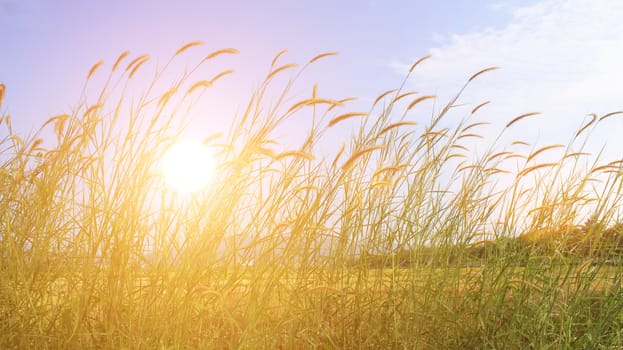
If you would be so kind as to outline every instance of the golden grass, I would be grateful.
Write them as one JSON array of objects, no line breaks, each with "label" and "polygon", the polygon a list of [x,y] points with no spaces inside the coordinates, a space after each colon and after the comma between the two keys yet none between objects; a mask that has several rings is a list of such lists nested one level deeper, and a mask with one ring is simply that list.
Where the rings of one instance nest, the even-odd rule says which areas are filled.
[{"label": "golden grass", "polygon": [[350,113],[345,113],[338,116],[330,120],[328,124],[329,127],[332,127],[342,121],[356,117],[367,117],[369,113],[363,112],[348,112]]},{"label": "golden grass", "polygon": [[4,84],[0,83],[0,107],[2,106],[2,102],[3,102],[6,90],[6,88]]},{"label": "golden grass", "polygon": [[590,115],[592,119],[579,129],[575,135],[577,137],[585,130],[589,127],[596,121],[597,121],[597,115],[593,113],[594,114],[590,114]]},{"label": "golden grass", "polygon": [[532,153],[526,158],[526,162],[528,162],[536,157],[540,154],[548,150],[560,148],[564,148],[566,146],[559,144],[552,144],[554,145],[549,145],[542,147],[538,149]]},{"label": "golden grass", "polygon": [[425,95],[427,96],[422,96],[415,99],[408,105],[407,110],[410,110],[416,105],[423,101],[436,98],[436,96],[432,95]]},{"label": "golden grass", "polygon": [[102,59],[92,66],[92,67],[89,71],[87,76],[87,80],[89,80],[93,75],[98,68],[102,65],[103,65],[104,61]]},{"label": "golden grass", "polygon": [[298,64],[286,64],[276,68],[269,73],[265,79],[266,81],[270,80],[276,75],[283,71],[294,68],[298,67]]},{"label": "golden grass", "polygon": [[204,59],[204,61],[206,61],[214,58],[221,55],[226,54],[239,54],[239,50],[238,50],[234,48],[224,48],[226,49],[221,49],[213,52],[207,55]]},{"label": "golden grass", "polygon": [[353,154],[342,166],[342,170],[346,170],[350,168],[358,159],[365,155],[377,150],[380,150],[385,148],[385,146],[381,145],[375,145],[377,146],[373,146],[365,148]]},{"label": "golden grass", "polygon": [[377,97],[373,103],[373,107],[381,100],[388,95],[392,93],[397,91],[397,89],[392,89],[387,91],[386,91],[381,94]]},{"label": "golden grass", "polygon": [[158,106],[160,107],[166,105],[171,98],[178,91],[177,88],[171,88],[162,95],[158,101]]},{"label": "golden grass", "polygon": [[101,104],[95,104],[93,105],[88,107],[85,112],[84,111],[83,117],[87,117],[89,116],[99,109],[103,107],[103,105]]},{"label": "golden grass", "polygon": [[518,116],[514,118],[506,124],[506,128],[508,128],[517,122],[523,119],[533,116],[539,115],[541,113],[539,112],[532,112],[530,113],[526,113]]},{"label": "golden grass", "polygon": [[414,71],[416,67],[426,60],[430,59],[433,56],[429,55],[427,55],[419,59],[410,67],[409,72],[410,73]]},{"label": "golden grass", "polygon": [[338,52],[327,52],[315,56],[307,63],[310,64],[311,64],[323,58],[334,56],[338,55]]},{"label": "golden grass", "polygon": [[186,93],[189,94],[190,94],[197,89],[201,87],[205,88],[209,88],[213,85],[211,81],[206,80],[202,80],[195,83],[188,89]]},{"label": "golden grass", "polygon": [[468,82],[470,82],[477,78],[479,76],[485,73],[495,70],[499,69],[499,67],[491,67],[484,69],[472,75],[468,80]]},{"label": "golden grass", "polygon": [[328,104],[331,106],[328,108],[332,108],[336,106],[342,106],[344,102],[329,99],[319,98],[313,97],[315,98],[305,99],[303,100],[298,102],[293,105],[288,109],[287,114],[291,113],[305,106],[312,106],[318,104]]},{"label": "golden grass", "polygon": [[611,112],[606,114],[599,118],[599,121],[601,121],[612,116],[617,115],[623,114],[623,111],[614,111],[616,112]]},{"label": "golden grass", "polygon": [[[132,61],[135,63],[134,64],[129,74],[129,78],[132,78],[139,68],[149,60],[149,55],[143,55],[141,59],[137,61]],[[130,63],[129,67],[132,66],[132,63]]]},{"label": "golden grass", "polygon": [[413,126],[418,124],[416,122],[406,121],[402,121],[400,122],[396,122],[389,125],[380,130],[378,135],[380,136],[391,130],[404,126]]},{"label": "golden grass", "polygon": [[406,92],[398,95],[393,99],[392,103],[396,103],[397,102],[405,97],[417,94],[417,92],[413,91],[409,92]]},{"label": "golden grass", "polygon": [[280,160],[285,158],[292,157],[300,158],[312,161],[316,158],[311,154],[305,152],[299,151],[285,151],[287,152],[282,152],[276,155],[275,158],[276,160]]},{"label": "golden grass", "polygon": [[[450,349],[455,348],[605,348],[622,344],[621,285],[623,257],[620,247],[621,161],[591,156],[575,138],[618,111],[583,123],[561,155],[562,144],[533,145],[519,140],[505,145],[498,137],[489,148],[476,150],[466,138],[490,137],[474,131],[490,123],[479,120],[476,112],[488,102],[472,107],[460,104],[460,93],[430,118],[408,121],[416,104],[435,97],[423,93],[398,112],[395,106],[413,93],[394,88],[377,96],[368,113],[347,110],[352,97],[337,99],[318,97],[319,85],[310,86],[311,99],[292,95],[304,65],[285,83],[272,79],[283,71],[298,69],[295,64],[278,65],[285,50],[274,57],[267,75],[224,134],[206,130],[202,142],[216,150],[217,172],[210,187],[182,197],[166,186],[157,166],[164,152],[184,133],[185,116],[202,96],[191,99],[186,96],[234,72],[228,68],[207,81],[194,77],[195,68],[164,85],[161,68],[138,102],[119,84],[104,84],[95,105],[84,97],[74,110],[47,119],[39,130],[24,138],[12,130],[9,115],[0,115],[8,134],[0,142],[0,348],[348,348]],[[279,144],[288,120],[305,113],[310,127],[294,146]],[[340,141],[341,148],[319,154],[338,122],[352,121],[355,131]],[[111,78],[129,81],[150,57],[142,54]],[[239,53],[234,49],[223,49],[200,55],[199,67],[219,55]],[[201,42],[191,42],[175,50],[174,58],[190,49],[202,51]],[[512,119],[500,133],[517,122],[537,114],[528,112]],[[310,64],[337,54],[329,52],[312,57]],[[112,73],[130,53],[126,51],[114,63]],[[495,68],[487,68],[469,77],[470,81]],[[100,66],[99,61],[86,75],[89,80]],[[467,116],[457,121],[450,115],[456,111]],[[546,152],[551,159],[534,164]],[[426,60],[428,56],[417,61],[407,73]],[[50,128],[57,139],[46,140]],[[0,84],[0,101],[6,88]]]},{"label": "golden grass", "polygon": [[[137,57],[129,63],[126,67],[125,71],[127,72],[131,70],[136,65],[140,62],[149,59],[150,55],[146,54],[145,54]],[[121,55],[118,61],[119,62],[124,57],[125,51],[124,54]]]},{"label": "golden grass", "polygon": [[114,64],[112,68],[112,72],[115,72],[120,63],[122,62],[124,58],[128,56],[131,53],[128,51],[124,51],[117,59]]},{"label": "golden grass", "polygon": [[276,65],[280,57],[287,53],[287,50],[282,50],[276,54],[271,63],[271,68],[274,68]]},{"label": "golden grass", "polygon": [[468,125],[461,129],[461,133],[463,133],[473,128],[480,126],[486,125],[490,125],[492,123],[488,122],[476,122]]},{"label": "golden grass", "polygon": [[522,177],[536,170],[548,167],[554,167],[559,165],[559,163],[541,163],[524,169],[518,173],[517,177]]},{"label": "golden grass", "polygon": [[175,53],[175,55],[179,55],[184,52],[193,47],[204,45],[204,42],[202,41],[192,41],[180,47]]},{"label": "golden grass", "polygon": [[471,114],[473,115],[474,114],[480,109],[485,106],[489,104],[492,101],[486,101],[482,103],[481,103],[472,109],[470,113]]}]

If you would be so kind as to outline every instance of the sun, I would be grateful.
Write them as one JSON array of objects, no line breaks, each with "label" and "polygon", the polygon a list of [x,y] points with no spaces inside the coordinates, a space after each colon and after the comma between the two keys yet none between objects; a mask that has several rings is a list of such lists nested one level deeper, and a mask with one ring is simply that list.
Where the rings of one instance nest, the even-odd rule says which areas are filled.
[{"label": "sun", "polygon": [[196,192],[208,185],[215,173],[216,163],[212,149],[197,140],[185,140],[175,144],[166,151],[161,161],[161,168],[165,181],[167,185],[180,193],[185,194]]}]

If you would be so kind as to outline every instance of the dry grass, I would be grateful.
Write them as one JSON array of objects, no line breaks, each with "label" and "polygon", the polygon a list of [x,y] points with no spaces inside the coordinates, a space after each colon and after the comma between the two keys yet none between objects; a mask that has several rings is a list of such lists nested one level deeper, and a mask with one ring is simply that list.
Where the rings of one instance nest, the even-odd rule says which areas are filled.
[{"label": "dry grass", "polygon": [[[618,221],[621,197],[620,162],[605,162],[582,151],[584,142],[609,114],[582,125],[568,146],[544,145],[522,154],[514,149],[533,146],[520,140],[504,146],[495,141],[475,158],[471,142],[483,136],[473,131],[487,123],[477,120],[482,102],[464,120],[450,121],[448,114],[460,93],[427,121],[419,115],[417,123],[410,121],[414,106],[434,97],[424,94],[407,103],[404,97],[414,95],[399,88],[380,94],[368,112],[350,112],[346,105],[352,98],[336,99],[319,96],[315,87],[311,97],[291,97],[296,78],[281,86],[273,85],[276,75],[300,76],[306,69],[293,64],[277,65],[284,52],[276,55],[264,80],[226,135],[206,135],[204,142],[215,148],[219,165],[213,185],[184,199],[165,186],[155,164],[184,131],[178,112],[192,109],[198,97],[190,94],[200,88],[217,88],[220,79],[228,79],[233,70],[225,70],[208,80],[196,80],[192,73],[219,55],[239,53],[233,48],[214,51],[162,91],[154,81],[136,101],[118,86],[143,72],[150,55],[137,56],[118,74],[116,69],[130,53],[124,52],[112,66],[109,79],[95,101],[83,102],[73,111],[49,119],[40,130],[24,140],[12,131],[9,115],[3,115],[7,136],[1,139],[0,188],[0,342],[2,348],[398,348],[427,349],[454,348],[590,348],[619,346],[622,341],[623,307],[620,263],[591,251],[584,260],[562,251],[565,234],[535,249],[517,244],[516,236],[523,232],[547,234],[583,220],[586,212],[597,218],[581,232],[589,242],[597,241],[598,229]],[[313,122],[298,147],[281,151],[277,136],[282,125],[293,117]],[[354,125],[354,133],[335,154],[317,154],[326,133],[338,122]],[[201,50],[200,41],[183,45],[172,58],[190,49]],[[526,113],[508,121],[507,128],[537,113]],[[100,61],[88,72],[88,78],[104,72]],[[554,150],[563,154],[537,164],[533,160],[554,154]],[[495,68],[487,68],[471,76],[463,89],[482,74]],[[330,52],[313,57],[308,64],[336,54]],[[278,90],[276,100],[264,101],[272,90]],[[479,246],[484,253],[475,258],[472,253]],[[427,57],[414,63],[409,73]],[[5,88],[0,84],[0,104]],[[44,134],[56,138],[41,141]]]}]

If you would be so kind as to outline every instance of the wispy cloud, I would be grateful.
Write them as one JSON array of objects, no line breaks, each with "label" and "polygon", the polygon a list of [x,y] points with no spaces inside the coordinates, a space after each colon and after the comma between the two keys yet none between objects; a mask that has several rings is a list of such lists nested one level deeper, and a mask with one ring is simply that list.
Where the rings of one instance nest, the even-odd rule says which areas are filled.
[{"label": "wispy cloud", "polygon": [[[415,70],[412,82],[414,90],[436,92],[447,99],[460,88],[462,84],[471,74],[489,66],[501,66],[500,70],[481,77],[469,88],[462,101],[477,104],[485,100],[493,100],[486,110],[490,118],[506,122],[513,117],[526,112],[539,111],[543,113],[538,122],[525,123],[523,128],[519,127],[514,131],[515,135],[530,133],[535,138],[538,132],[542,141],[568,141],[570,136],[588,113],[602,114],[623,109],[623,5],[621,1],[547,0],[525,7],[496,6],[496,11],[511,11],[511,20],[507,25],[497,28],[489,28],[478,32],[453,34],[442,41],[438,47],[430,49],[433,58]],[[623,121],[612,118],[596,131],[594,141],[616,143],[615,151],[623,149],[623,143],[618,135],[623,128]],[[411,62],[394,63],[403,73]]]}]

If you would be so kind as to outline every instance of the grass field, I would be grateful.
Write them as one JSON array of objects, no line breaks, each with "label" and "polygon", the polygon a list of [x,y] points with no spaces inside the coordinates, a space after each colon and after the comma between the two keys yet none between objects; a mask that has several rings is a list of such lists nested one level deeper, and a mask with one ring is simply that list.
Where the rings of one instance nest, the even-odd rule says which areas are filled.
[{"label": "grass field", "polygon": [[[309,86],[309,97],[291,94],[306,66],[285,63],[282,52],[275,57],[264,80],[252,94],[226,135],[207,134],[203,142],[214,150],[217,167],[212,182],[202,190],[181,196],[166,185],[158,165],[166,150],[183,137],[184,115],[233,71],[214,72],[206,81],[192,74],[200,68],[239,52],[227,48],[213,52],[170,82],[162,82],[169,64],[157,72],[155,80],[136,96],[126,85],[145,71],[149,56],[132,57],[125,53],[109,67],[97,63],[88,74],[87,85],[96,77],[105,77],[95,101],[84,100],[71,112],[50,118],[37,132],[25,139],[12,129],[9,114],[1,115],[6,135],[0,142],[0,348],[138,348],[153,349],[288,348],[503,349],[546,348],[615,349],[623,344],[623,310],[620,233],[621,161],[606,161],[583,151],[593,129],[617,113],[589,117],[565,145],[502,144],[499,137],[477,156],[471,148],[485,122],[477,118],[486,103],[471,106],[462,120],[447,119],[461,98],[438,102],[441,108],[432,115],[412,117],[418,107],[437,99],[433,96],[396,89],[381,94],[367,111],[349,110],[349,100],[319,96],[315,86]],[[318,154],[317,148],[332,129],[345,122],[355,123],[355,131],[332,154]],[[311,125],[297,148],[286,148],[275,135],[295,117]],[[519,111],[499,133],[540,116]],[[189,50],[203,50],[196,41],[178,49],[171,62]],[[474,80],[495,69],[488,67],[468,78],[464,90]],[[310,65],[335,54],[329,52],[310,59]],[[413,65],[408,73],[426,63],[424,58]]]}]

